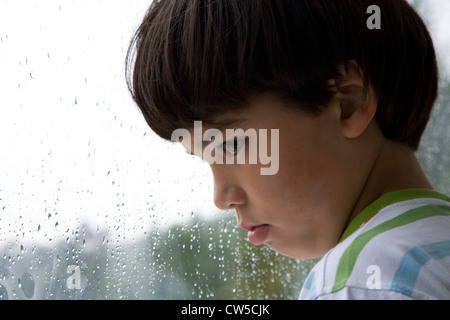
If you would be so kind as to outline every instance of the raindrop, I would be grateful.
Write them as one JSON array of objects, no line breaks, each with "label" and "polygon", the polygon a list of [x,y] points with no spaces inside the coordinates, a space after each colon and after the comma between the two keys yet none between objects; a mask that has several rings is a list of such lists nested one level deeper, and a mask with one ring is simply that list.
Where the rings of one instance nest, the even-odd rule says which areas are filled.
[{"label": "raindrop", "polygon": [[8,300],[8,294],[6,288],[2,285],[0,283],[0,300]]},{"label": "raindrop", "polygon": [[34,280],[30,274],[25,272],[19,280],[19,287],[20,285],[26,297],[30,299],[33,297],[34,293],[35,284]]}]

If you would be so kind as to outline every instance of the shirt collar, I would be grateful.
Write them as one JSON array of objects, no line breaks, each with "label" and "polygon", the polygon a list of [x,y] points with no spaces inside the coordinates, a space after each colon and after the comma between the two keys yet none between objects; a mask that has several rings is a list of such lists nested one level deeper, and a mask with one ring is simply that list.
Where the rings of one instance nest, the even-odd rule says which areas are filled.
[{"label": "shirt collar", "polygon": [[350,223],[344,231],[339,242],[343,241],[369,220],[375,215],[382,209],[392,204],[404,201],[411,200],[419,198],[433,198],[442,200],[450,202],[450,198],[446,195],[433,190],[425,189],[405,189],[391,192],[383,195],[372,203],[357,215]]}]

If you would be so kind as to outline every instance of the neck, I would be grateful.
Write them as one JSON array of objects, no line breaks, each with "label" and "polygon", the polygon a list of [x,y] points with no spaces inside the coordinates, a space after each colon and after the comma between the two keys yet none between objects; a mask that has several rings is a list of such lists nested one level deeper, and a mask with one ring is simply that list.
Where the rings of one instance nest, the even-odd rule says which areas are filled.
[{"label": "neck", "polygon": [[381,196],[387,193],[398,190],[416,188],[429,189],[433,189],[422,169],[415,155],[414,151],[407,147],[386,140],[379,152],[363,189],[351,213],[348,223],[360,212],[369,205]]}]

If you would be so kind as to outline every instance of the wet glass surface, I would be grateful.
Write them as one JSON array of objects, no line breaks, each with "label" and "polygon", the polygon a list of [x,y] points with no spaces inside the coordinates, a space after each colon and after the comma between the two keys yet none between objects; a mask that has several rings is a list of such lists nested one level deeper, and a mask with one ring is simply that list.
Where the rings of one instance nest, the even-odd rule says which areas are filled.
[{"label": "wet glass surface", "polygon": [[[212,178],[207,165],[186,154],[182,149],[160,140],[149,129],[131,100],[124,79],[124,61],[129,41],[150,1],[14,1],[0,0],[0,130],[0,299],[296,299],[305,278],[314,262],[286,258],[265,247],[255,247],[249,243],[244,232],[237,227],[233,214],[217,211],[212,202]],[[450,71],[447,53],[450,48],[450,8],[443,10],[441,1],[428,0],[418,3],[436,39],[442,68],[440,96],[418,155],[422,164],[437,190],[450,194]]]}]

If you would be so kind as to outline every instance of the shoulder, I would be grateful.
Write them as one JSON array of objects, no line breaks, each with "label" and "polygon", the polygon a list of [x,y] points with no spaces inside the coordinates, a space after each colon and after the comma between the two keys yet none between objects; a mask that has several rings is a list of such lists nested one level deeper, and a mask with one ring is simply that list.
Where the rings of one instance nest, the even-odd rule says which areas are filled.
[{"label": "shoulder", "polygon": [[400,299],[404,298],[421,299],[450,299],[450,206],[436,203],[400,210],[400,205],[384,211],[328,253],[314,268],[309,280],[312,291],[305,286],[300,298],[321,299]]}]

